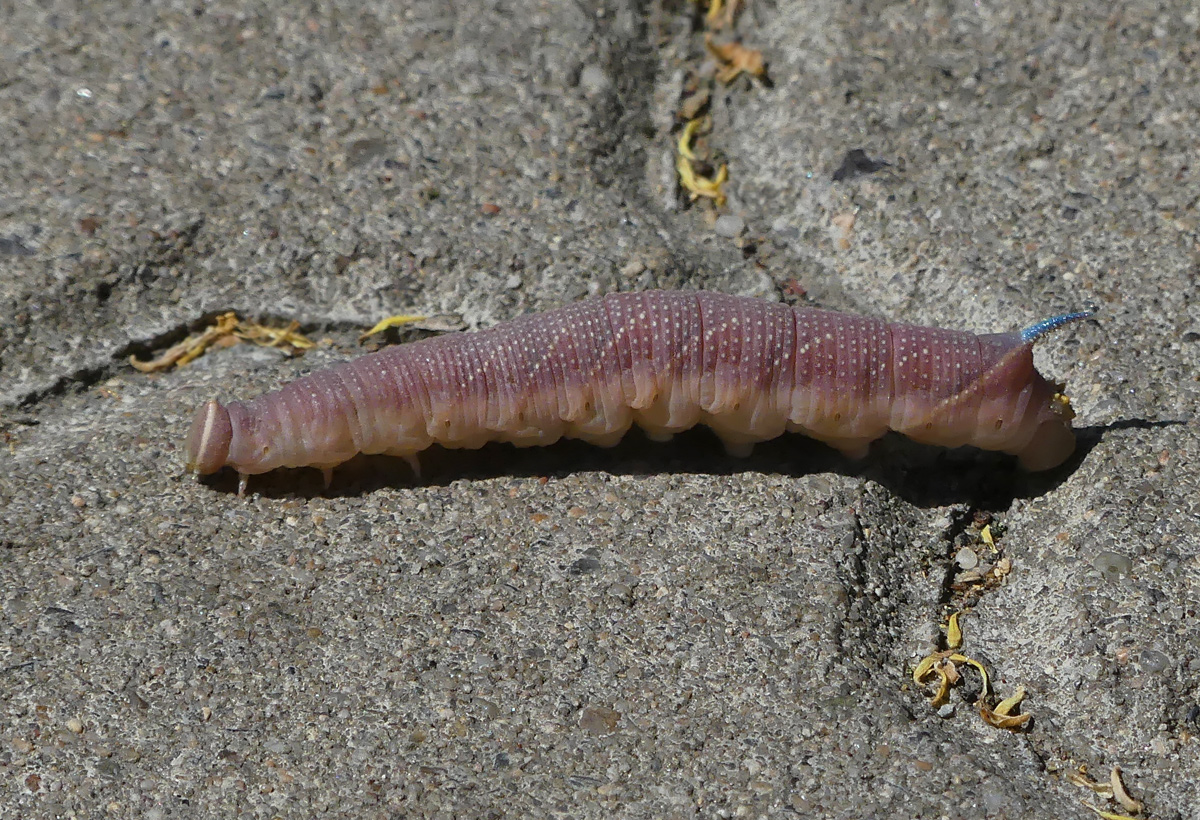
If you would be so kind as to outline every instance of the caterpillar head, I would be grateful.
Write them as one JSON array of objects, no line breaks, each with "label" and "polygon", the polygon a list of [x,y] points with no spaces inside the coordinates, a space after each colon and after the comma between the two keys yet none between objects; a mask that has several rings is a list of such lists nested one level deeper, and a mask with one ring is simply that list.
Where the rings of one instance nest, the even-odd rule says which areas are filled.
[{"label": "caterpillar head", "polygon": [[228,461],[233,432],[230,416],[226,408],[215,400],[209,400],[197,413],[190,430],[187,442],[187,470],[202,475],[211,474],[221,469]]}]

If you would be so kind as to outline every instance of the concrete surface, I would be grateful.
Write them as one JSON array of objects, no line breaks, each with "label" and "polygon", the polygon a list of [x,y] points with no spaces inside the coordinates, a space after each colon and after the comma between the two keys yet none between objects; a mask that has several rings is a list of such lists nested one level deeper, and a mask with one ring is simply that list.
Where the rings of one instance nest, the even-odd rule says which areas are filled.
[{"label": "concrete surface", "polygon": [[[1154,820],[1200,817],[1200,563],[1197,401],[1200,327],[1196,110],[1200,110],[1200,16],[1191,2],[747,2],[737,36],[766,55],[769,78],[715,86],[697,7],[681,2],[232,3],[49,3],[0,5],[0,746],[0,817],[766,817],[1091,818],[1082,800],[1121,810],[1066,779],[1081,764],[1102,780],[1115,764]],[[978,331],[1008,329],[1093,302],[1100,314],[1045,343],[1039,365],[1070,384],[1082,441],[1078,457],[1049,476],[1024,476],[1005,458],[883,441],[858,465],[794,436],[733,462],[702,432],[662,447],[636,437],[610,452],[569,443],[544,450],[432,454],[420,485],[394,464],[368,462],[343,471],[327,494],[311,470],[262,477],[239,499],[229,475],[204,484],[181,475],[181,442],[192,410],[207,397],[245,397],[359,352],[357,332],[390,312],[452,312],[475,328],[598,292],[688,286],[796,300],[795,278],[814,304]],[[989,728],[957,690],[940,716],[909,676],[951,609],[966,605],[964,652],[988,664],[1002,697],[1025,686],[1028,728]],[[274,323],[294,319],[327,344],[296,360],[249,344],[212,352],[186,368],[148,377],[127,367],[128,354],[152,355],[227,309]],[[676,111],[708,87],[712,128],[701,147],[730,167],[725,207],[688,203],[675,186]],[[961,583],[970,558],[1011,572],[988,588]],[[996,554],[980,540],[983,522],[996,534]]]}]

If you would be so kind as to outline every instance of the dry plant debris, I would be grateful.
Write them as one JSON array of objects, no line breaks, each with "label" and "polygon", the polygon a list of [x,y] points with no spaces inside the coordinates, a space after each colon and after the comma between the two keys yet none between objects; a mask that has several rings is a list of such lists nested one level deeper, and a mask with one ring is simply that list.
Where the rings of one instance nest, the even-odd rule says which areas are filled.
[{"label": "dry plant debris", "polygon": [[705,46],[721,64],[716,74],[717,79],[724,84],[728,85],[744,72],[749,75],[759,77],[765,75],[765,65],[763,55],[760,50],[747,48],[737,41],[718,45],[709,34],[705,36]]},{"label": "dry plant debris", "polygon": [[[707,10],[705,16],[705,25],[712,30],[719,30],[727,26],[732,26],[740,5],[740,0],[707,0]],[[694,0],[700,6],[705,6],[705,0]]]},{"label": "dry plant debris", "polygon": [[988,672],[984,664],[961,653],[962,633],[959,618],[964,613],[956,612],[949,618],[945,628],[947,649],[935,652],[922,659],[913,671],[913,681],[919,685],[923,685],[936,675],[939,686],[930,701],[933,708],[939,708],[949,700],[950,690],[963,679],[959,666],[964,665],[974,669],[983,681],[978,703],[978,708],[981,718],[992,727],[1007,729],[1017,729],[1026,725],[1030,719],[1030,714],[1013,714],[1015,710],[1025,696],[1025,689],[1018,687],[1013,695],[992,706],[994,696]]},{"label": "dry plant debris", "polygon": [[169,348],[159,356],[149,361],[143,361],[134,356],[129,357],[130,364],[142,373],[158,372],[173,367],[182,367],[200,356],[211,347],[235,344],[240,340],[250,341],[263,346],[279,348],[292,356],[314,346],[313,342],[298,332],[300,322],[294,321],[284,328],[274,328],[241,319],[233,312],[227,312],[199,334],[193,335]]},{"label": "dry plant debris", "polygon": [[1124,785],[1120,766],[1113,765],[1108,781],[1096,781],[1089,776],[1085,766],[1080,766],[1079,771],[1066,775],[1069,781],[1092,791],[1098,795],[1118,803],[1126,813],[1107,811],[1087,801],[1080,801],[1104,820],[1138,820],[1145,817],[1142,814],[1144,807],[1142,803],[1131,796]]},{"label": "dry plant debris", "polygon": [[681,186],[687,190],[692,201],[702,198],[710,200],[718,207],[724,205],[726,198],[721,187],[728,178],[728,166],[720,165],[710,177],[697,170],[692,144],[701,122],[700,112],[710,104],[714,80],[727,85],[743,74],[761,77],[765,76],[765,64],[762,52],[745,46],[740,42],[717,43],[713,40],[712,32],[733,27],[741,4],[740,0],[692,0],[698,5],[706,9],[703,34],[705,49],[715,58],[716,70],[696,69],[691,70],[693,84],[679,104],[677,115],[686,124],[678,141],[675,164]]},{"label": "dry plant debris", "polygon": [[722,163],[713,177],[706,177],[697,172],[693,163],[697,158],[691,143],[704,120],[694,119],[687,123],[681,134],[677,144],[676,168],[682,185],[689,193],[692,200],[702,197],[712,199],[718,207],[725,203],[725,196],[721,189],[728,176],[727,166]]},{"label": "dry plant debris", "polygon": [[967,544],[980,558],[983,566],[958,573],[951,585],[951,589],[960,596],[975,593],[983,592],[1001,586],[1012,570],[1012,560],[1006,557],[996,557],[990,567],[984,557],[984,549],[980,549],[978,545],[982,545],[991,556],[1002,556],[1002,551],[996,540],[1004,533],[995,531],[991,523],[977,522],[977,544]]}]

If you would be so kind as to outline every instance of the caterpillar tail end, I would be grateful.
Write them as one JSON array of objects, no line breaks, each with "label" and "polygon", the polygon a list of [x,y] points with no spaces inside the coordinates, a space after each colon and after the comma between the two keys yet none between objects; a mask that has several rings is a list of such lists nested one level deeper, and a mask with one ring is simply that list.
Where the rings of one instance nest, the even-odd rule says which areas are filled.
[{"label": "caterpillar tail end", "polygon": [[1020,452],[1016,454],[1021,467],[1030,472],[1039,472],[1052,469],[1064,463],[1074,452],[1076,445],[1076,437],[1069,424],[1058,421],[1045,421],[1038,428],[1029,444]]},{"label": "caterpillar tail end", "polygon": [[1057,467],[1066,461],[1073,453],[1076,447],[1076,437],[1070,423],[1076,415],[1068,397],[1060,391],[1065,387],[1060,384],[1055,386],[1060,392],[1055,393],[1050,402],[1050,413],[1036,429],[1032,438],[1022,450],[1015,453],[1022,467],[1031,472],[1045,471]]},{"label": "caterpillar tail end", "polygon": [[1067,324],[1092,317],[1096,312],[1091,309],[1064,314],[1046,319],[1019,332],[1024,343],[1033,343],[1043,338],[1050,333]]},{"label": "caterpillar tail end", "polygon": [[207,475],[218,471],[227,464],[232,436],[232,426],[227,409],[215,400],[210,400],[198,410],[191,427],[186,444],[187,459],[186,466],[188,471],[200,475]]}]

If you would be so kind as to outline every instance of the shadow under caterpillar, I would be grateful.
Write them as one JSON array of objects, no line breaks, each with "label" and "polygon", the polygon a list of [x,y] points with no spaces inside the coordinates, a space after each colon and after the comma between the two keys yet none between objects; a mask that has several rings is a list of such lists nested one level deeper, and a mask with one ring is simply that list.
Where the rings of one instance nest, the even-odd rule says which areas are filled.
[{"label": "shadow under caterpillar", "polygon": [[207,402],[197,413],[187,440],[187,469],[204,475],[230,465],[240,475],[239,494],[244,492],[248,476],[281,467],[313,466],[323,471],[327,486],[334,467],[361,453],[399,456],[418,470],[417,454],[426,447],[477,448],[492,440],[527,446],[550,444],[565,436],[611,447],[636,423],[657,441],[701,423],[712,428],[732,455],[748,455],[754,444],[792,431],[815,438],[854,458],[865,456],[871,442],[892,430],[924,443],[953,447],[967,445],[1014,454],[1026,470],[1047,470],[1064,462],[1076,448],[1068,399],[1033,367],[1033,344],[1047,333],[1090,312],[1061,315],[1018,332],[985,335],[887,322],[871,318],[710,292],[652,291],[599,296],[549,312],[525,316],[479,332],[453,334],[392,347],[310,375],[247,402]]}]

